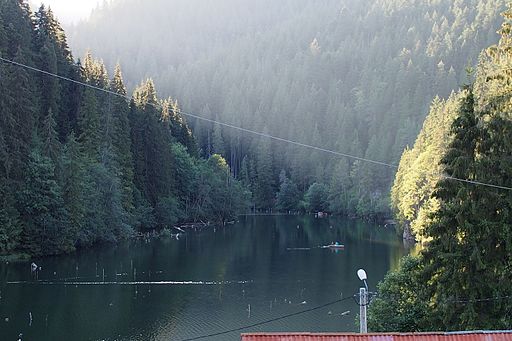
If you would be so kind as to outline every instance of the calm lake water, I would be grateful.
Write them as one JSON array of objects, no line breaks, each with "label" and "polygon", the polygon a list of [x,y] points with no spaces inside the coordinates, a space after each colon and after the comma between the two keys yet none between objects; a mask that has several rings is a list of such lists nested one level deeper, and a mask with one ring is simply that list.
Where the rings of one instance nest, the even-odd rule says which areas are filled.
[{"label": "calm lake water", "polygon": [[[187,233],[178,240],[166,238],[149,242],[137,241],[115,246],[93,248],[72,255],[35,260],[42,268],[38,281],[31,279],[29,263],[0,264],[0,341],[16,341],[19,333],[23,333],[23,341],[90,340],[181,340],[251,324],[318,306],[356,293],[361,284],[356,275],[357,269],[363,268],[368,272],[370,291],[390,268],[395,268],[400,258],[408,252],[392,230],[356,220],[287,216],[241,217],[239,223],[222,228]],[[334,305],[244,331],[357,331],[355,318],[359,308],[352,299]],[[335,252],[317,247],[335,241],[345,244],[345,249]],[[240,331],[229,334],[207,340],[240,340]],[[294,248],[313,248],[309,250],[289,250]]]}]

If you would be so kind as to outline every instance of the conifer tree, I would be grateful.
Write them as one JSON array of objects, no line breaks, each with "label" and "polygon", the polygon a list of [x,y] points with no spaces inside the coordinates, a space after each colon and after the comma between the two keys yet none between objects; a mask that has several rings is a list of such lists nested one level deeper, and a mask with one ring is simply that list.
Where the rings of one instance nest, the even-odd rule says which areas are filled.
[{"label": "conifer tree", "polygon": [[[60,96],[61,92],[59,80],[53,76],[47,75],[41,75],[41,88],[42,92],[41,97],[41,106],[40,111],[43,113],[53,112],[58,114],[60,109]],[[40,58],[39,67],[43,70],[55,74],[59,74],[59,71],[57,67],[57,58],[54,46],[47,37],[43,37],[44,41],[39,51]],[[41,117],[42,122],[45,116]]]},{"label": "conifer tree", "polygon": [[132,140],[134,163],[134,173],[136,185],[146,200],[152,205],[156,205],[160,197],[167,197],[172,194],[172,189],[174,185],[173,168],[168,165],[172,165],[171,136],[166,128],[160,121],[161,115],[154,85],[152,81],[148,80],[135,90],[133,97],[134,99],[132,110]]},{"label": "conifer tree", "polygon": [[53,112],[50,109],[47,114],[42,123],[41,133],[42,145],[42,150],[44,151],[44,155],[52,159],[55,165],[58,163],[61,152],[61,145],[59,141],[58,134],[56,130],[57,124],[54,118]]},{"label": "conifer tree", "polygon": [[[105,118],[104,111],[109,109],[106,105],[105,97],[109,97],[103,94],[99,95],[96,90],[89,88],[84,88],[82,98],[79,109],[77,125],[77,132],[79,140],[83,146],[85,154],[92,160],[99,160],[101,147],[105,138],[105,128],[101,123],[106,123],[104,119]],[[88,83],[97,87],[103,88],[108,80],[102,64],[94,59],[89,52],[85,57],[82,72],[82,76]]]},{"label": "conifer tree", "polygon": [[278,193],[276,197],[276,207],[281,211],[287,212],[297,210],[299,205],[300,197],[300,193],[295,183],[292,182],[286,175],[285,171],[283,170],[280,176],[280,188]]},{"label": "conifer tree", "polygon": [[86,160],[83,154],[82,148],[75,135],[72,131],[63,148],[62,158],[61,162],[63,175],[62,176],[62,194],[66,209],[69,215],[69,222],[74,240],[77,241],[79,233],[83,230],[85,223],[85,214],[88,203],[87,204],[85,194],[91,190],[88,187],[92,186],[85,170]]},{"label": "conifer tree", "polygon": [[[129,111],[129,106],[127,102],[124,98],[116,97],[112,97],[113,127],[113,145],[116,162],[119,167],[120,176],[123,195],[123,206],[128,213],[133,209],[133,164],[131,150],[130,127],[128,115]],[[118,63],[115,69],[113,78],[110,86],[110,90],[123,96],[126,96],[126,89],[123,81],[121,69]]]},{"label": "conifer tree", "polygon": [[[7,128],[4,132],[4,137],[9,148],[12,164],[11,168],[12,172],[11,177],[18,180],[22,178],[24,169],[27,162],[30,151],[30,146],[37,121],[35,121],[36,113],[36,108],[34,103],[37,103],[37,95],[32,87],[33,81],[27,71],[13,66],[6,67],[5,82],[5,93],[4,121]],[[28,63],[24,56],[25,52],[19,48],[14,58],[16,62],[23,63]]]},{"label": "conifer tree", "polygon": [[40,255],[55,254],[72,251],[74,248],[73,240],[68,223],[68,216],[63,204],[61,188],[55,180],[54,167],[53,163],[51,159],[42,155],[38,147],[31,153],[27,169],[27,177],[22,190],[19,194],[18,202],[20,214],[20,220],[23,221],[23,230],[21,236],[21,249],[33,255]]},{"label": "conifer tree", "polygon": [[[21,223],[19,219],[19,213],[15,206],[16,203],[14,194],[11,188],[8,187],[9,183],[7,179],[2,176],[0,179],[0,254],[9,254],[19,247],[20,236],[22,231],[21,228]],[[0,145],[2,142],[0,137],[0,139]]]},{"label": "conifer tree", "polygon": [[273,165],[271,151],[271,144],[269,139],[262,137],[259,142],[258,149],[256,156],[255,168],[257,181],[254,187],[254,195],[257,208],[266,209],[272,208],[275,195],[273,187],[274,182]]},{"label": "conifer tree", "polygon": [[222,134],[222,130],[219,124],[215,122],[213,129],[212,146],[212,150],[213,154],[224,155],[226,155],[226,152],[224,140]]},{"label": "conifer tree", "polygon": [[[77,67],[73,63],[73,59],[67,43],[67,38],[60,24],[56,19],[51,9],[42,5],[34,15],[35,31],[34,46],[38,55],[37,62],[38,67],[46,71],[68,77],[73,76],[73,69]],[[75,110],[73,107],[73,99],[69,97],[76,85],[69,82],[64,82],[54,77],[47,75],[40,75],[41,85],[41,111],[44,115],[51,109],[60,125],[58,129],[61,142],[65,142],[65,138],[71,129],[71,123],[69,119],[69,112]]]},{"label": "conifer tree", "polygon": [[[435,214],[434,223],[427,228],[427,235],[432,239],[424,256],[428,278],[432,278],[434,282],[432,287],[435,293],[437,311],[435,315],[447,328],[452,329],[460,324],[460,319],[467,319],[468,326],[475,325],[476,317],[474,308],[472,303],[457,308],[451,307],[450,300],[467,298],[472,299],[490,294],[485,290],[479,293],[481,285],[476,283],[480,265],[477,254],[482,242],[476,229],[479,224],[481,212],[476,211],[475,200],[481,200],[480,194],[481,190],[470,184],[458,182],[448,179],[440,180],[435,195],[441,202],[441,207]],[[475,179],[475,158],[476,146],[479,141],[481,134],[478,127],[478,120],[474,111],[474,97],[470,90],[463,100],[459,117],[455,120],[452,130],[455,137],[442,163],[446,165],[445,171],[448,176],[463,179]],[[467,271],[460,271],[463,267]]]}]

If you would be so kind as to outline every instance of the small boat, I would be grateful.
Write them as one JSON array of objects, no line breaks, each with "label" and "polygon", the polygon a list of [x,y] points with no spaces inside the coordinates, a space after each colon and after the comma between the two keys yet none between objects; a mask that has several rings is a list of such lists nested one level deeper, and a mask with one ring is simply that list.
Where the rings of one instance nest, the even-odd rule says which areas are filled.
[{"label": "small boat", "polygon": [[343,249],[346,247],[342,244],[337,243],[333,244],[332,244],[324,246],[321,248],[328,249]]}]

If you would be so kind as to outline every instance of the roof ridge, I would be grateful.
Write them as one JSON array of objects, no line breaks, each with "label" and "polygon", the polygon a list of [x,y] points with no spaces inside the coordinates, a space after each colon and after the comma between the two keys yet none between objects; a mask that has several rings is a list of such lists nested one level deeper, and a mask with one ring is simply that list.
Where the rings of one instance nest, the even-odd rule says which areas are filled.
[{"label": "roof ridge", "polygon": [[455,335],[478,334],[512,334],[512,330],[469,330],[467,331],[440,331],[418,332],[382,332],[384,333],[373,332],[362,334],[354,332],[265,332],[243,333],[240,335],[324,335],[328,336],[335,335],[365,336],[382,335],[449,335]]}]

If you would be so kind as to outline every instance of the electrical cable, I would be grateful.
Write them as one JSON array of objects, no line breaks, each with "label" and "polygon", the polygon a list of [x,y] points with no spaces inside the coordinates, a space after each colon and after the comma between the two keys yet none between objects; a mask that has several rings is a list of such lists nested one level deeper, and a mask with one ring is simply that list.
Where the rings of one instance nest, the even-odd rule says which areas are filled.
[{"label": "electrical cable", "polygon": [[494,188],[506,190],[512,190],[512,188],[511,188],[504,186],[497,185],[486,183],[481,182],[472,180],[462,179],[457,178],[445,175],[442,175],[442,178],[471,184],[476,185],[484,186]]},{"label": "electrical cable", "polygon": [[367,302],[363,304],[362,302],[361,304],[361,299],[358,300],[359,294],[354,294],[353,297],[355,303],[359,306],[368,306],[372,303],[374,298],[379,296],[377,292],[367,292]]},{"label": "electrical cable", "polygon": [[[224,335],[233,332],[235,332],[269,323],[287,318],[309,312],[323,308],[352,298],[355,300],[357,305],[361,305],[355,298],[359,295],[355,293],[355,295],[347,297],[312,308],[298,312],[271,319],[250,325],[245,326],[231,329],[220,332],[179,340],[182,341],[190,341],[202,339],[217,336]],[[512,299],[512,295],[505,296],[500,296],[487,298],[467,300],[449,300],[445,302],[452,303],[463,303],[484,302],[495,301],[507,299]],[[379,297],[378,293],[371,292],[367,294],[373,298],[375,296]],[[371,302],[371,298],[368,303],[362,306],[368,306]]]},{"label": "electrical cable", "polygon": [[[445,299],[438,302],[439,303],[459,303],[464,304],[473,303],[490,302],[497,301],[508,300],[512,299],[512,295],[506,295],[504,296],[499,296],[483,298],[469,299]],[[401,296],[397,295],[384,295],[376,293],[375,297],[383,299],[390,299],[396,301],[402,298]],[[356,303],[358,302],[356,299]]]},{"label": "electrical cable", "polygon": [[512,295],[507,295],[505,296],[500,296],[485,298],[476,299],[460,300],[448,300],[445,302],[450,303],[473,303],[488,302],[505,300],[512,299]]},{"label": "electrical cable", "polygon": [[[356,156],[316,146],[311,145],[288,139],[248,129],[212,119],[207,118],[180,110],[175,110],[173,111],[182,115],[222,126],[247,133],[291,144],[310,149],[319,151],[360,161],[391,168],[398,169],[397,165]],[[4,58],[0,56],[0,61],[57,78],[66,81],[70,82],[99,91],[122,98],[128,101],[132,100],[131,96],[120,94],[110,90],[102,88],[83,82],[33,67],[28,65]],[[505,190],[512,191],[512,187],[503,186],[465,179],[462,179],[440,174],[441,178],[482,186]],[[161,105],[153,103],[148,103],[148,104],[160,110],[163,109]]]},{"label": "electrical cable", "polygon": [[[392,168],[399,168],[395,165],[386,163],[339,152],[315,146],[310,145],[260,132],[255,131],[219,121],[207,118],[179,110],[175,111],[182,115],[205,121],[211,123],[215,123],[229,128],[279,141],[328,153],[361,161],[389,167]],[[102,88],[83,82],[56,74],[7,59],[0,57],[1,61],[8,63],[50,76],[51,76],[96,90],[100,91],[119,97],[123,98],[129,101],[133,98],[127,95],[123,95],[107,89]],[[154,103],[147,103],[157,109],[162,109],[162,106]]]},{"label": "electrical cable", "polygon": [[317,310],[336,304],[349,299],[353,299],[353,296],[350,296],[340,299],[318,306],[308,309],[274,318],[241,327],[231,329],[220,332],[189,338],[179,340],[182,341],[190,341],[202,339],[217,336],[223,335],[234,332],[240,331],[242,330],[259,326],[266,324],[284,319]]}]

